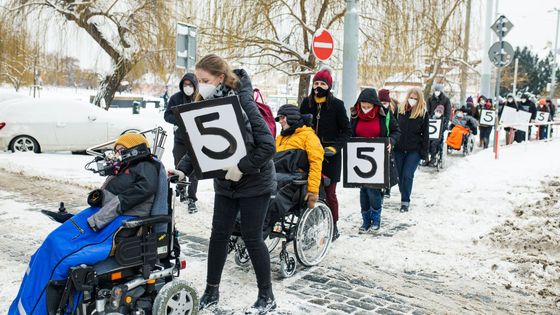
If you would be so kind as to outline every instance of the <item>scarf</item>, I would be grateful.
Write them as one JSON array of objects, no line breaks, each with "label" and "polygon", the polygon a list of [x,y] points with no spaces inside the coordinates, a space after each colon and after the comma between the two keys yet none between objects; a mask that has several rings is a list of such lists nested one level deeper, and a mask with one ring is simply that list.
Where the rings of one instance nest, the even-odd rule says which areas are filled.
[{"label": "scarf", "polygon": [[373,120],[377,115],[379,111],[379,107],[378,106],[374,106],[372,110],[369,112],[367,114],[362,111],[361,106],[357,106],[359,107],[358,113],[359,117],[360,120],[367,121]]},{"label": "scarf", "polygon": [[281,135],[284,136],[288,136],[293,134],[296,130],[298,128],[302,127],[304,124],[304,122],[300,119],[298,122],[286,129],[281,131]]},{"label": "scarf", "polygon": [[326,95],[325,97],[320,97],[314,96],[314,99],[317,104],[324,103],[325,103],[327,99]]}]

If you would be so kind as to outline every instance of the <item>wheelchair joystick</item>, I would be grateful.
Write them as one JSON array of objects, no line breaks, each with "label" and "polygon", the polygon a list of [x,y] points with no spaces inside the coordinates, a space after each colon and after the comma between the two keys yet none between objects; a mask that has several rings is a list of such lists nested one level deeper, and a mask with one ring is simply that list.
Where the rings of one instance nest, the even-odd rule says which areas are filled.
[{"label": "wheelchair joystick", "polygon": [[59,208],[58,211],[61,212],[66,213],[66,209],[64,205],[64,202],[60,202]]}]

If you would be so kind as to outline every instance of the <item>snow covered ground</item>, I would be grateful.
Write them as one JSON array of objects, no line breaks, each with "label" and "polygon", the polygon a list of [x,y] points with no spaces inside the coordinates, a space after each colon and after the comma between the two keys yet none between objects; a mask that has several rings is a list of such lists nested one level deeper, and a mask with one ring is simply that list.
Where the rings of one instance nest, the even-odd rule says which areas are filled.
[{"label": "snow covered ground", "polygon": [[[341,270],[367,278],[370,270],[378,269],[394,274],[417,273],[433,273],[477,290],[486,290],[485,286],[517,290],[535,298],[535,311],[543,310],[543,305],[549,305],[552,313],[559,310],[553,305],[560,296],[558,281],[560,274],[558,199],[560,163],[554,163],[552,157],[560,155],[560,142],[554,142],[514,145],[503,149],[501,158],[495,161],[488,150],[466,157],[452,157],[451,166],[443,172],[421,169],[417,172],[410,213],[398,213],[398,188],[393,188],[393,195],[386,203],[383,215],[382,232],[378,236],[356,234],[360,221],[358,190],[339,188],[341,237],[333,246],[321,266]],[[85,205],[85,194],[88,189],[102,182],[102,178],[82,169],[90,157],[67,154],[21,154],[2,153],[0,157],[0,170],[14,179],[21,178],[23,183],[5,179],[0,187],[0,276],[3,280],[0,292],[0,314],[5,311],[16,292],[29,257],[45,236],[56,226],[38,213],[39,208],[49,204],[55,209],[57,200],[70,199],[71,211],[79,210],[80,198]],[[230,260],[225,269],[221,303],[234,309],[251,304],[256,294],[253,274],[236,266]],[[202,181],[199,187],[199,213],[188,216],[183,206],[178,209],[178,230],[204,239],[209,236],[213,200],[212,181]],[[202,292],[206,272],[205,259],[190,258],[187,273],[182,274]],[[289,301],[294,298],[286,294],[286,287],[296,282],[297,278],[274,281],[279,307],[297,314],[299,308]],[[67,194],[46,200],[41,197],[48,194],[49,186],[60,185]],[[40,200],[33,200],[33,185],[45,186],[43,191],[35,191]],[[441,312],[447,309],[434,301],[434,311]],[[403,230],[388,234],[383,231],[394,231],[397,226],[406,226]],[[171,153],[169,147],[163,159],[169,163]],[[248,293],[240,296],[237,287]],[[72,187],[83,195],[72,193]],[[276,252],[271,259],[277,260]]]},{"label": "snow covered ground", "polygon": [[[399,188],[393,187],[391,199],[386,199],[382,217],[382,231],[377,235],[357,235],[361,219],[358,190],[339,187],[341,238],[333,244],[321,267],[345,272],[356,277],[367,278],[399,294],[415,295],[430,313],[463,313],[461,304],[468,303],[468,312],[481,313],[560,312],[560,207],[558,200],[560,193],[560,164],[554,160],[560,153],[560,141],[517,144],[501,149],[501,158],[495,161],[489,149],[467,157],[456,154],[450,158],[449,168],[439,173],[422,168],[417,172],[410,213],[399,213]],[[49,232],[57,226],[38,212],[45,208],[56,209],[59,201],[64,201],[71,212],[79,211],[85,204],[86,192],[102,183],[103,178],[84,170],[84,166],[92,157],[66,153],[34,154],[16,154],[0,152],[0,278],[0,313],[5,313],[18,288],[30,256]],[[227,263],[223,278],[220,304],[235,311],[252,303],[256,295],[254,274],[236,266],[231,258]],[[210,233],[213,203],[212,181],[206,180],[199,184],[199,213],[189,216],[183,204],[177,207],[178,230],[191,236],[207,239]],[[274,286],[280,310],[300,315],[307,302],[295,300],[287,288],[300,280],[305,271],[300,271],[293,278],[282,280],[274,274]],[[436,274],[443,289],[439,297],[423,296],[420,287],[430,285],[419,281],[414,287],[400,286],[402,275],[419,274]],[[180,276],[192,282],[200,293],[205,288],[206,258],[189,257],[187,271]],[[170,168],[172,164],[172,127],[163,121],[163,113],[154,109],[141,110],[141,115],[149,117],[165,128],[169,136],[163,162]],[[463,301],[461,291],[490,296],[496,304]],[[125,119],[131,110],[110,109]],[[274,263],[278,261],[278,249],[270,256]]]}]

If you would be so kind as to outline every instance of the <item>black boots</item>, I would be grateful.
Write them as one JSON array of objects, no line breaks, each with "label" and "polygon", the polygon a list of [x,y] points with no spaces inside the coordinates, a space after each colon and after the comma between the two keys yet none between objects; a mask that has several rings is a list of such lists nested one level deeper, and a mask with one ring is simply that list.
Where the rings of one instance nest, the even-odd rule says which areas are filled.
[{"label": "black boots", "polygon": [[200,310],[202,310],[218,303],[219,299],[219,285],[213,285],[207,284],[206,288],[200,300],[199,309]]},{"label": "black boots", "polygon": [[340,236],[340,234],[337,227],[336,223],[335,222],[334,226],[332,238],[332,242],[336,241]]},{"label": "black boots", "polygon": [[258,297],[256,302],[244,313],[247,314],[258,314],[260,315],[265,314],[272,310],[276,309],[277,305],[272,291],[272,287],[265,289],[259,289]]}]

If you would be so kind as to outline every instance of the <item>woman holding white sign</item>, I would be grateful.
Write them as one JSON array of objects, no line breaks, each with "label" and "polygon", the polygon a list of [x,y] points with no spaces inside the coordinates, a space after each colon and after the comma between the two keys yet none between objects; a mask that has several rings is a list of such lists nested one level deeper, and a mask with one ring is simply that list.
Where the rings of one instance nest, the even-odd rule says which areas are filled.
[{"label": "woman holding white sign", "polygon": [[[214,179],[215,200],[211,234],[208,253],[207,274],[207,285],[200,301],[200,309],[217,304],[219,299],[219,286],[224,265],[226,260],[228,243],[234,227],[238,213],[240,213],[240,225],[242,236],[254,268],[258,286],[258,298],[251,308],[251,312],[263,314],[277,307],[272,290],[269,253],[263,239],[263,226],[271,193],[276,189],[274,166],[272,161],[275,151],[275,142],[253,99],[253,89],[248,74],[243,70],[232,71],[227,62],[217,55],[209,54],[196,63],[195,71],[199,84],[199,93],[196,100],[211,100],[233,95],[238,95],[243,112],[244,127],[248,136],[246,143],[247,153],[237,164],[227,168],[225,175]],[[181,175],[190,175],[193,171],[193,162],[187,153],[178,166]]]},{"label": "woman holding white sign", "polygon": [[[400,131],[395,116],[385,111],[383,104],[379,101],[376,89],[367,88],[362,91],[359,96],[355,105],[351,110],[351,124],[353,137],[371,138],[389,137],[390,141],[387,150],[391,153],[391,148],[396,144],[400,136]],[[380,229],[382,208],[383,204],[383,194],[381,189],[371,188],[366,185],[360,189],[360,202],[362,218],[362,225],[359,229],[359,233],[363,234],[369,231],[376,231]]]},{"label": "woman holding white sign", "polygon": [[404,103],[399,106],[398,124],[401,132],[401,136],[395,146],[394,152],[399,176],[399,188],[401,195],[401,205],[400,212],[409,212],[410,200],[415,172],[421,159],[428,160],[429,136],[429,119],[422,91],[418,88],[412,88],[408,92]]},{"label": "woman holding white sign", "polygon": [[492,103],[492,101],[487,99],[484,95],[480,95],[477,102],[479,106],[477,106],[480,119],[480,124],[479,128],[480,132],[480,144],[484,149],[488,148],[490,141],[490,137],[493,126],[488,124],[486,120],[490,120],[485,116],[483,116],[483,111],[494,111],[495,109]]}]

